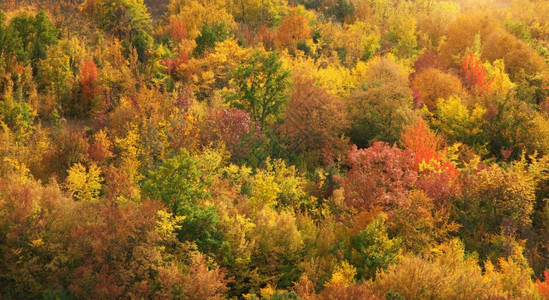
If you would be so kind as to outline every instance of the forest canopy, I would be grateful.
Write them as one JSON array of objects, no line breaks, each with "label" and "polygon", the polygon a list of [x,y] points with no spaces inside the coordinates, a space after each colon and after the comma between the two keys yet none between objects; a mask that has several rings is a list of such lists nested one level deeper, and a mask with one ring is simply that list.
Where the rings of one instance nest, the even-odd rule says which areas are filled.
[{"label": "forest canopy", "polygon": [[0,0],[0,299],[9,299],[495,299],[549,299],[549,18],[549,1],[540,0]]}]

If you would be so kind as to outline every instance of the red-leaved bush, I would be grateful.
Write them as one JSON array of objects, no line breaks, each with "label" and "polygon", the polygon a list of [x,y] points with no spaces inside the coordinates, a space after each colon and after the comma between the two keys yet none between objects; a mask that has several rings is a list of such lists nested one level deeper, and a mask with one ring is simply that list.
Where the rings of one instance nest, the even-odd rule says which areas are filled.
[{"label": "red-leaved bush", "polygon": [[390,146],[383,142],[375,142],[370,148],[364,149],[358,149],[355,145],[348,154],[348,163],[350,168],[345,177],[341,180],[341,184],[344,189],[346,202],[348,206],[360,211],[367,210],[377,207],[381,207],[388,210],[392,205],[402,205],[408,192],[415,186],[417,179],[417,172],[415,166],[415,156],[411,151],[399,149],[395,146]]}]

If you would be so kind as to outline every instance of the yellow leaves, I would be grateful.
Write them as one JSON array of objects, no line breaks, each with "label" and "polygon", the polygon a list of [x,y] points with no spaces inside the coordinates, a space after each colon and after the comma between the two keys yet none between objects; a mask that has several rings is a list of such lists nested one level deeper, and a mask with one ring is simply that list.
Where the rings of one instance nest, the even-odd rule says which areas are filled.
[{"label": "yellow leaves", "polygon": [[291,207],[297,207],[307,201],[308,197],[304,190],[305,180],[297,174],[297,171],[294,166],[287,167],[283,160],[276,160],[273,162],[267,160],[265,169],[259,170],[252,179],[251,185],[250,200],[255,206],[262,207],[271,207],[283,205]]},{"label": "yellow leaves", "polygon": [[532,143],[535,149],[539,149],[539,151],[546,155],[549,154],[549,119],[541,114],[536,112],[532,119],[533,125],[533,129],[530,133],[536,132],[536,135],[533,134],[529,137],[532,139]]},{"label": "yellow leaves", "polygon": [[[132,125],[130,130],[129,130],[124,138],[116,138],[115,141],[116,146],[120,149],[120,164],[119,166],[120,170],[124,172],[130,181],[131,183],[135,184],[141,179],[142,175],[140,175],[139,170],[141,163],[139,159],[139,155],[143,152],[142,147],[139,142],[140,141],[138,129],[136,125]],[[139,189],[135,188],[137,189],[132,189],[132,197],[137,199],[140,196]]]},{"label": "yellow leaves", "polygon": [[249,49],[246,49],[239,46],[237,40],[233,38],[230,38],[221,42],[217,43],[214,49],[214,52],[209,55],[208,59],[214,63],[214,65],[219,65],[228,64],[235,65],[244,60],[250,51]]},{"label": "yellow leaves", "polygon": [[218,173],[218,170],[224,166],[226,159],[228,159],[228,153],[223,149],[205,148],[200,155],[196,155],[195,158],[198,164],[198,167],[202,173],[208,175],[213,176]]},{"label": "yellow leaves", "polygon": [[281,190],[276,182],[273,174],[269,174],[261,172],[254,177],[254,179],[250,197],[250,201],[254,206],[259,207],[265,206],[270,207],[274,207],[277,203],[277,199]]},{"label": "yellow leaves", "polygon": [[42,84],[46,86],[49,91],[57,93],[59,95],[71,82],[73,78],[70,66],[70,57],[66,55],[62,48],[62,45],[56,45],[49,48],[48,51],[47,58],[39,61],[38,68],[41,75]]},{"label": "yellow leaves", "polygon": [[228,179],[235,188],[241,191],[242,186],[249,181],[252,173],[252,169],[244,165],[243,166],[239,166],[232,164],[223,169],[224,177]]},{"label": "yellow leaves", "polygon": [[351,71],[343,66],[338,66],[330,65],[325,68],[319,68],[313,76],[319,84],[321,86],[327,91],[332,94],[341,97],[349,95],[351,90],[356,87],[353,83],[353,79]]},{"label": "yellow leaves", "polygon": [[471,110],[461,103],[461,99],[457,96],[451,96],[448,100],[439,99],[437,106],[437,119],[433,120],[433,125],[443,132],[452,142],[462,142],[476,148],[482,154],[485,150],[484,141],[482,137],[483,131],[483,127],[486,122],[484,116],[486,112],[486,109],[478,105],[477,105]]},{"label": "yellow leaves", "polygon": [[77,201],[88,201],[92,202],[98,200],[98,196],[101,188],[101,183],[103,180],[100,175],[100,170],[95,164],[91,164],[87,171],[81,163],[76,163],[69,169],[66,181],[66,186],[68,190]]},{"label": "yellow leaves", "polygon": [[517,172],[522,174],[531,180],[535,182],[539,182],[545,180],[549,178],[549,156],[538,157],[537,151],[527,157],[523,151],[520,160],[515,161],[512,165],[512,169]]},{"label": "yellow leaves", "polygon": [[260,293],[263,298],[269,298],[275,293],[276,289],[271,284],[267,284],[265,287],[260,289]]},{"label": "yellow leaves", "polygon": [[32,240],[29,244],[30,247],[34,248],[42,246],[45,244],[43,240],[40,238],[38,239]]},{"label": "yellow leaves", "polygon": [[8,157],[3,157],[3,161],[1,165],[0,170],[3,169],[7,169],[6,171],[12,174],[12,175],[16,175],[19,179],[23,181],[27,181],[30,177],[30,171],[24,163],[20,162],[15,159]]},{"label": "yellow leaves", "polygon": [[510,79],[509,76],[505,71],[505,64],[503,59],[498,59],[491,64],[486,62],[484,65],[492,81],[490,85],[490,90],[495,93],[504,95],[508,93],[512,89],[516,86]]},{"label": "yellow leaves", "polygon": [[355,283],[356,268],[350,264],[346,261],[343,261],[340,266],[336,266],[331,278],[329,282],[326,283],[325,287],[336,286],[341,284],[346,287],[347,287]]},{"label": "yellow leaves", "polygon": [[201,28],[205,24],[210,24],[223,23],[232,28],[236,27],[236,24],[231,14],[226,9],[224,1],[218,1],[214,0],[202,1],[190,0],[192,1],[172,1],[170,8],[171,13],[177,17],[177,18],[186,22],[188,33],[188,38],[192,40],[199,36]]},{"label": "yellow leaves", "polygon": [[356,87],[356,80],[354,80],[352,72],[340,64],[338,59],[334,57],[328,58],[321,58],[316,60],[298,53],[295,58],[286,55],[282,56],[282,61],[284,65],[284,68],[292,70],[294,74],[304,74],[315,80],[316,83],[332,95],[343,97],[349,95],[351,90]]},{"label": "yellow leaves", "polygon": [[181,223],[185,218],[185,216],[174,216],[170,213],[160,209],[157,213],[158,219],[156,222],[156,226],[155,230],[160,236],[164,241],[168,241],[172,240],[176,238],[175,233],[177,230],[181,229]]}]

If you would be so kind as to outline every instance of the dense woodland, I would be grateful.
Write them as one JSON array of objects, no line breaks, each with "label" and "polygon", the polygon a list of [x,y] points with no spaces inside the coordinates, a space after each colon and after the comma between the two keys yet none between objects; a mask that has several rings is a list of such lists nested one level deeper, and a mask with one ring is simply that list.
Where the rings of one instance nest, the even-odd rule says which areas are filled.
[{"label": "dense woodland", "polygon": [[0,299],[446,299],[549,299],[549,1],[543,0],[145,0],[0,0]]}]

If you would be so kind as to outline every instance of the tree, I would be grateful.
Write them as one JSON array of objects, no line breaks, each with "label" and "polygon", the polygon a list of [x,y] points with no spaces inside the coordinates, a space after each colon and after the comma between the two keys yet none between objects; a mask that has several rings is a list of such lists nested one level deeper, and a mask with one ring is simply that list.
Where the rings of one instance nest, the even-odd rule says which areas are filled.
[{"label": "tree", "polygon": [[175,297],[186,300],[197,299],[202,299],[221,300],[226,298],[222,296],[228,289],[227,284],[232,281],[227,279],[225,270],[215,267],[209,266],[205,256],[200,253],[195,253],[191,258],[185,274],[181,274],[180,269],[175,265],[171,265],[169,268],[161,269],[159,273],[159,282],[162,287],[157,295],[164,299]]},{"label": "tree", "polygon": [[213,50],[216,44],[225,40],[229,38],[230,36],[228,29],[223,23],[217,23],[212,25],[208,24],[204,24],[200,32],[200,35],[195,39],[196,43],[196,47],[194,50],[195,55],[200,56],[204,55],[205,53]]},{"label": "tree", "polygon": [[251,259],[252,265],[256,267],[259,277],[259,285],[271,284],[282,288],[286,288],[292,285],[298,278],[299,272],[297,264],[300,260],[303,247],[303,241],[297,227],[295,218],[290,211],[284,211],[278,212],[268,208],[259,211],[255,222],[256,225],[251,235],[252,240],[256,241],[252,247],[252,254]]},{"label": "tree", "polygon": [[252,53],[248,59],[233,73],[233,87],[235,91],[226,95],[226,97],[234,107],[248,111],[251,117],[258,121],[260,126],[261,130],[265,130],[265,125],[274,123],[281,117],[285,104],[288,100],[286,94],[286,90],[290,83],[288,79],[290,73],[282,67],[282,62],[279,61],[279,54],[275,52],[266,53],[259,51]]},{"label": "tree", "polygon": [[478,105],[469,110],[462,102],[461,98],[452,95],[449,99],[440,99],[436,109],[437,117],[433,121],[433,127],[439,130],[447,139],[449,143],[454,143],[459,142],[467,145],[478,151],[478,153],[482,153],[486,151],[485,147],[487,142],[486,135],[484,131],[486,120],[484,116],[488,110]]},{"label": "tree", "polygon": [[349,19],[354,14],[355,10],[355,6],[353,1],[347,0],[336,0],[330,1],[331,5],[326,8],[325,13],[326,15],[335,17],[339,22],[343,23]]},{"label": "tree", "polygon": [[204,144],[212,143],[219,143],[218,146],[224,145],[234,158],[244,158],[248,156],[251,144],[259,138],[257,131],[256,125],[252,122],[248,113],[238,109],[219,109],[210,112],[209,118],[206,122],[206,130],[203,130],[204,136]]},{"label": "tree", "polygon": [[415,75],[412,84],[420,93],[421,98],[430,111],[435,111],[437,102],[440,98],[447,98],[460,93],[462,88],[461,81],[458,77],[433,68],[429,68]]},{"label": "tree", "polygon": [[143,195],[151,199],[158,199],[165,203],[170,209],[171,213],[175,216],[185,216],[182,227],[178,232],[179,238],[183,241],[195,241],[202,251],[209,252],[220,246],[220,241],[221,237],[216,227],[218,221],[215,206],[202,205],[202,200],[209,198],[209,193],[208,188],[214,183],[211,175],[203,173],[199,162],[194,158],[184,149],[181,153],[165,160],[157,169],[151,170],[141,184]]},{"label": "tree", "polygon": [[342,100],[328,93],[320,87],[316,86],[314,81],[302,75],[296,75],[293,80],[294,84],[291,89],[290,100],[287,105],[284,120],[280,128],[281,132],[288,140],[290,150],[303,152],[324,149],[337,153],[345,148],[346,141],[341,137],[348,127],[349,123]]},{"label": "tree", "polygon": [[348,107],[350,115],[352,121],[350,135],[352,142],[361,147],[365,147],[375,141],[381,140],[392,143],[397,141],[401,130],[407,125],[413,122],[415,114],[412,107],[413,101],[410,89],[408,87],[408,76],[402,67],[389,58],[378,58],[369,62],[364,76],[362,86],[353,91],[348,102]]},{"label": "tree", "polygon": [[169,20],[168,29],[170,37],[174,40],[179,43],[183,41],[188,36],[188,32],[187,25],[185,21],[172,16]]},{"label": "tree", "polygon": [[489,75],[486,68],[482,63],[479,58],[473,53],[471,53],[465,57],[462,62],[462,69],[464,74],[465,80],[469,88],[478,90],[480,92],[488,92],[492,83],[493,79],[489,78]]},{"label": "tree", "polygon": [[69,102],[69,107],[67,108],[67,112],[73,115],[82,116],[86,116],[93,115],[94,109],[98,108],[97,97],[100,91],[97,66],[93,60],[89,60],[82,63],[78,77],[79,85],[79,90],[73,97]]},{"label": "tree", "polygon": [[210,24],[210,26],[217,24],[229,29],[234,29],[236,26],[234,19],[229,10],[229,3],[225,0],[208,0],[202,1],[190,0],[171,0],[168,9],[169,15],[180,22],[184,21],[186,23],[187,35],[189,39],[195,39],[199,36],[202,29],[206,24]]},{"label": "tree", "polygon": [[405,128],[401,134],[401,137],[404,147],[415,154],[415,168],[422,173],[447,173],[453,178],[457,177],[458,173],[453,163],[446,158],[446,150],[439,135],[438,137],[435,132],[431,131],[426,121],[425,121],[420,117],[418,117],[416,123],[412,124]]},{"label": "tree", "polygon": [[395,146],[391,147],[385,143],[381,142],[375,142],[370,148],[358,150],[355,145],[348,155],[348,161],[350,168],[345,177],[340,180],[342,186],[345,194],[345,201],[348,206],[358,211],[371,210],[377,207],[387,210],[394,206],[405,205],[407,192],[414,187],[417,180],[417,173],[414,164],[415,159],[413,153],[408,150],[401,150]]},{"label": "tree", "polygon": [[482,46],[482,56],[492,62],[498,59],[504,59],[505,65],[505,70],[513,81],[517,81],[522,70],[528,75],[532,76],[547,69],[547,64],[539,53],[528,44],[502,29],[494,31],[489,35],[486,38]]},{"label": "tree", "polygon": [[151,29],[151,17],[146,6],[142,0],[87,0],[84,4],[85,11],[98,22],[101,27],[115,35],[120,40],[126,42],[126,47],[132,46],[136,48],[140,61],[146,61],[153,43],[152,38],[149,33]]},{"label": "tree", "polygon": [[429,259],[409,254],[404,257],[399,263],[391,266],[379,274],[372,289],[379,295],[394,295],[395,299],[419,299],[434,298],[438,299],[459,298],[463,297],[463,292],[467,290],[467,298],[534,298],[535,293],[531,280],[525,280],[529,277],[527,268],[520,266],[520,262],[512,259],[500,261],[498,271],[489,261],[485,266],[486,271],[483,273],[475,256],[467,255],[462,242],[456,239],[446,244],[442,244],[437,252]]},{"label": "tree", "polygon": [[526,170],[521,170],[520,161],[515,169],[506,169],[497,165],[493,165],[486,169],[480,170],[474,177],[474,182],[469,189],[464,195],[462,200],[464,205],[460,211],[465,219],[459,223],[468,224],[464,229],[471,230],[470,234],[474,234],[479,225],[485,231],[496,235],[505,226],[509,231],[521,234],[526,232],[530,226],[531,222],[530,216],[533,210],[533,206],[535,201],[535,192],[536,182]]},{"label": "tree", "polygon": [[392,239],[388,237],[386,224],[387,218],[386,214],[381,214],[356,235],[351,237],[350,242],[350,248],[346,254],[347,260],[357,268],[357,278],[360,280],[371,279],[375,279],[377,272],[386,268],[397,261],[397,258],[400,253],[400,246],[401,242],[400,238]]},{"label": "tree", "polygon": [[547,298],[548,296],[549,298],[549,271],[544,271],[545,282],[541,282],[539,279],[536,281],[537,287],[542,296]]},{"label": "tree", "polygon": [[[450,220],[450,208],[442,205],[437,205],[434,198],[429,197],[423,190],[414,190],[409,193],[407,197],[409,205],[396,207],[392,211],[387,225],[390,236],[397,236],[402,240],[402,244],[407,250],[411,250],[415,253],[422,253],[434,248],[439,243],[447,241],[453,233],[457,231],[460,225]],[[439,189],[445,188],[440,184],[436,186]]]},{"label": "tree", "polygon": [[485,12],[480,12],[478,11],[459,15],[456,20],[451,23],[448,27],[446,40],[440,45],[440,54],[445,59],[447,64],[457,66],[462,62],[464,57],[468,54],[467,49],[471,50],[477,40],[481,40],[482,41],[491,33],[495,31],[498,26],[495,19]]},{"label": "tree", "polygon": [[43,10],[34,16],[34,17],[26,13],[17,16],[11,20],[8,29],[12,36],[11,43],[14,43],[18,58],[21,62],[30,61],[34,67],[36,67],[38,60],[46,58],[46,52],[48,47],[57,43],[59,32],[50,21],[48,16]]},{"label": "tree", "polygon": [[246,24],[256,29],[262,27],[260,26],[272,27],[280,23],[281,20],[287,15],[289,10],[288,1],[284,0],[231,0],[232,7],[231,12],[236,21]]},{"label": "tree", "polygon": [[100,0],[100,23],[105,29],[110,31],[114,34],[121,40],[127,40],[131,41],[142,31],[149,31],[151,24],[151,18],[143,1],[144,0]]},{"label": "tree", "polygon": [[81,163],[77,163],[68,170],[67,182],[66,185],[68,190],[75,199],[81,201],[97,201],[101,185],[102,179],[100,175],[100,171],[96,165],[92,164],[89,166],[88,171]]},{"label": "tree", "polygon": [[310,36],[310,29],[308,25],[308,21],[306,17],[298,13],[296,9],[293,9],[290,14],[285,17],[278,29],[277,34],[277,42],[283,47],[289,49],[290,52],[294,52],[296,50],[298,42],[307,40]]}]

